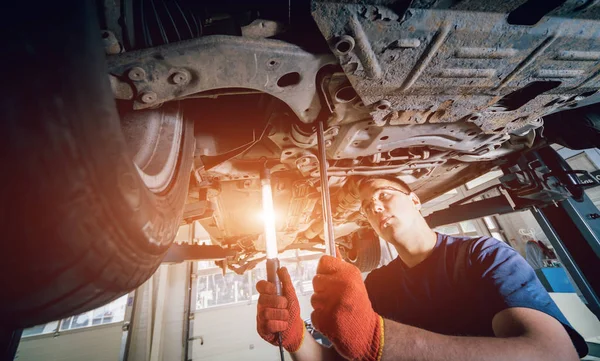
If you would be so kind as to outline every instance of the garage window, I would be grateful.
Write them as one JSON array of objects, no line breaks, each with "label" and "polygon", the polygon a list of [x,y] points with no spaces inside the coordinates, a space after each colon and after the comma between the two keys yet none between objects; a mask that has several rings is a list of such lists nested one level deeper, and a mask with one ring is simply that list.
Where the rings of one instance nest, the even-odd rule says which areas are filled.
[{"label": "garage window", "polygon": [[480,235],[476,227],[474,220],[467,220],[469,221],[464,221],[457,223],[436,227],[434,230],[440,233],[455,236],[463,236],[472,237]]},{"label": "garage window", "polygon": [[461,233],[458,226],[459,225],[453,224],[449,225],[448,225],[437,227],[434,230],[439,233],[450,235],[460,235]]},{"label": "garage window", "polygon": [[471,181],[467,182],[465,186],[467,190],[470,190],[485,183],[494,179],[498,178],[504,174],[501,170],[495,170],[497,171],[492,171],[485,174]]},{"label": "garage window", "polygon": [[469,220],[470,221],[463,221],[459,223],[462,230],[463,234],[469,236],[473,235],[477,235],[477,230],[475,226],[474,222]]},{"label": "garage window", "polygon": [[[201,310],[242,303],[250,303],[258,300],[259,295],[255,287],[257,282],[267,278],[264,260],[253,269],[247,271],[241,275],[229,270],[223,275],[222,270],[209,262],[199,262],[196,274],[196,310]],[[280,257],[281,266],[287,268],[298,295],[312,293],[312,279],[315,275],[320,253],[307,252],[294,257]]]},{"label": "garage window", "polygon": [[70,330],[85,328],[99,325],[122,322],[124,319],[128,295],[124,295],[118,299],[111,302],[97,309],[56,321],[28,328],[24,330],[22,336],[24,337],[44,334],[48,334]]},{"label": "garage window", "polygon": [[251,273],[249,271],[247,275],[238,275],[232,272],[229,272],[224,275],[220,274],[212,274],[198,277],[197,292],[196,309],[203,309],[221,305],[233,304],[250,300],[251,292],[250,281],[249,277]]}]

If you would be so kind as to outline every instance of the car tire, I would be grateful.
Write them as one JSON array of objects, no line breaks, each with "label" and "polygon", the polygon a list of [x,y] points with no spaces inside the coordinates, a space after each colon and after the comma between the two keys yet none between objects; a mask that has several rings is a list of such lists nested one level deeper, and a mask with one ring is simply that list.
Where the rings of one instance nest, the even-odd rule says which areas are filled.
[{"label": "car tire", "polygon": [[2,243],[3,260],[0,264],[0,323],[16,328],[26,327],[62,318],[98,307],[136,288],[154,273],[175,236],[179,226],[189,182],[194,150],[193,124],[182,122],[179,149],[169,183],[158,192],[149,191],[134,163],[124,137],[109,83],[94,2],[75,0],[60,3],[41,3],[17,10],[5,26],[10,27],[11,35],[3,55],[5,69],[11,69],[3,82],[9,91],[0,100],[0,111],[3,117],[1,155],[5,169],[0,190]]},{"label": "car tire", "polygon": [[344,247],[343,244],[340,248],[341,253],[344,260],[355,265],[362,272],[369,272],[376,268],[379,264],[381,259],[381,245],[378,235],[373,230],[366,228],[362,228],[348,236],[352,247]]}]

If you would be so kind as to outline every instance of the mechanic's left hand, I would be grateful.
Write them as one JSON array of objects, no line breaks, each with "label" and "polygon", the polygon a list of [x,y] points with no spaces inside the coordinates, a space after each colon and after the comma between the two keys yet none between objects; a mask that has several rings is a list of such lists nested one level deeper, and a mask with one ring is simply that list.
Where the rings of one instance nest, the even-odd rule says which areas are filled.
[{"label": "mechanic's left hand", "polygon": [[383,347],[383,319],[373,309],[359,269],[350,263],[325,255],[320,260],[313,282],[314,293],[311,299],[313,310],[311,317],[314,326],[330,340],[341,355],[350,360],[376,361],[381,359],[381,354]]},{"label": "mechanic's left hand", "polygon": [[260,294],[257,305],[257,331],[262,338],[273,345],[277,346],[279,340],[276,332],[281,332],[282,345],[288,352],[293,353],[298,351],[303,343],[305,326],[300,316],[300,308],[297,296],[289,274],[286,268],[282,267],[277,271],[282,287],[282,295],[278,296],[276,292],[276,285],[263,279],[257,283],[256,288]]}]

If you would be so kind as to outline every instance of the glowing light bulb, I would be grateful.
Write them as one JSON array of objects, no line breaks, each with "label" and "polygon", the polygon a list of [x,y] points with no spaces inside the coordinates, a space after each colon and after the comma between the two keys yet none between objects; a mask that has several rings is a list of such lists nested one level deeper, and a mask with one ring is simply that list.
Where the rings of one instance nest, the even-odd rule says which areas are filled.
[{"label": "glowing light bulb", "polygon": [[277,257],[278,248],[277,245],[275,222],[275,214],[273,204],[271,185],[269,179],[261,179],[262,195],[262,204],[263,208],[262,212],[262,216],[264,224],[266,247],[266,257],[270,259]]}]

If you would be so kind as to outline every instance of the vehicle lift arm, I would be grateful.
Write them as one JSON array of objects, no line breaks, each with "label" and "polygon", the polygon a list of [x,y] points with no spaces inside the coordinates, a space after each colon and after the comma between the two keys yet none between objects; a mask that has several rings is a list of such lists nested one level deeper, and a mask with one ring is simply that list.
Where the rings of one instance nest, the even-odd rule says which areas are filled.
[{"label": "vehicle lift arm", "polygon": [[521,156],[514,165],[502,168],[505,174],[500,179],[501,184],[491,188],[498,188],[500,195],[466,203],[469,199],[465,199],[453,204],[448,208],[433,213],[426,217],[428,224],[433,227],[496,214],[504,214],[527,209],[531,210],[556,252],[559,259],[579,289],[591,311],[600,319],[600,278],[597,273],[600,257],[600,212],[584,192],[584,185],[576,175],[586,172],[572,170],[556,151],[550,147],[544,147]]}]

